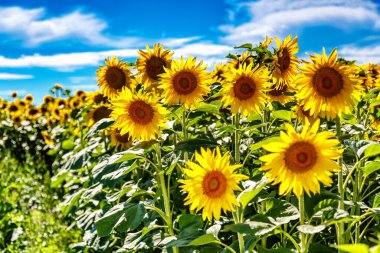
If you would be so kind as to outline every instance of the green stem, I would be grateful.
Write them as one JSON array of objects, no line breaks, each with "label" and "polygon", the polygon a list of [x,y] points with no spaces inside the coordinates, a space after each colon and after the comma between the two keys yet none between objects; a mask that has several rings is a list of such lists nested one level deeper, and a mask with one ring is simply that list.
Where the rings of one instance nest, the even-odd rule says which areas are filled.
[{"label": "green stem", "polygon": [[[183,109],[182,118],[182,125],[183,137],[183,141],[184,141],[188,140],[187,127],[187,120],[186,116],[187,118],[186,111],[187,113],[186,109]],[[184,151],[184,156],[185,166],[188,159],[188,152],[186,151]]]},{"label": "green stem", "polygon": [[[156,146],[157,163],[158,183],[160,185],[161,189],[161,193],[163,198],[165,211],[166,220],[168,228],[168,233],[172,236],[174,236],[173,224],[172,219],[169,196],[168,197],[168,192],[165,181],[164,172],[162,168],[161,150],[160,147],[159,143],[157,143]],[[179,251],[178,247],[173,247],[173,252],[175,253],[179,253]]]},{"label": "green stem", "polygon": [[[239,131],[239,114],[237,113],[233,118],[233,122],[235,127],[234,134],[234,156],[235,164],[238,164],[240,161],[240,150]],[[240,253],[244,253],[245,252],[245,248],[243,234],[239,233],[237,233],[238,237],[238,241],[239,245]],[[236,216],[235,223],[243,222],[243,214],[239,212],[243,212],[244,211],[239,208],[241,207],[237,207],[236,210]]]},{"label": "green stem", "polygon": [[[338,209],[343,210],[345,210],[344,203],[344,197],[343,178],[343,161],[341,157],[339,160],[340,171],[338,173],[338,189],[340,197],[338,207]],[[337,237],[337,241],[338,245],[341,245],[345,243],[344,232],[345,232],[344,227],[344,223],[339,223],[338,226]],[[337,116],[335,120],[336,124],[336,129],[339,140],[340,142],[342,136],[341,129],[340,118]],[[342,252],[339,249],[338,252]]]},{"label": "green stem", "polygon": [[[304,225],[305,223],[305,210],[304,197],[304,193],[303,191],[301,195],[299,198],[299,203],[300,221],[300,225]],[[307,241],[306,234],[305,234],[302,232],[300,232],[301,236],[301,253],[306,253],[307,251]]]}]

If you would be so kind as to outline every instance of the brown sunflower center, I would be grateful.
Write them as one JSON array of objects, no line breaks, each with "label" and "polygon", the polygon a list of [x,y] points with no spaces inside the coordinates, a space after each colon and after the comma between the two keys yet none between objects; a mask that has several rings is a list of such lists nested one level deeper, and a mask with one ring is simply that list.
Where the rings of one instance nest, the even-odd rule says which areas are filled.
[{"label": "brown sunflower center", "polygon": [[197,85],[197,80],[196,76],[192,73],[188,72],[181,72],[176,74],[173,80],[173,87],[178,94],[182,95],[186,95],[191,93],[196,89]]},{"label": "brown sunflower center", "polygon": [[311,144],[307,142],[297,142],[293,144],[292,144],[285,153],[285,163],[287,167],[291,170],[296,173],[303,173],[311,169],[315,164],[317,160],[317,154],[314,146]]},{"label": "brown sunflower center", "polygon": [[284,85],[280,88],[278,90],[274,84],[269,92],[270,95],[273,96],[279,96],[283,95],[284,91],[285,93],[287,89],[287,87],[288,86]]},{"label": "brown sunflower center", "polygon": [[129,108],[129,114],[133,121],[138,124],[145,125],[151,122],[152,122],[153,117],[154,115],[154,111],[152,107],[148,104],[143,101],[139,100],[132,102],[132,103]]},{"label": "brown sunflower center", "polygon": [[115,135],[115,139],[116,138],[118,142],[123,143],[127,143],[131,141],[132,140],[128,133],[127,133],[123,135],[121,135],[119,130],[118,129]]},{"label": "brown sunflower center", "polygon": [[29,96],[25,96],[27,97],[25,99],[30,102],[33,101],[33,97]]},{"label": "brown sunflower center", "polygon": [[164,66],[166,66],[166,62],[161,58],[160,57],[152,56],[148,61],[147,59],[146,68],[146,72],[149,77],[155,80],[159,79],[158,78],[158,75],[164,73]]},{"label": "brown sunflower center", "polygon": [[18,109],[19,108],[15,105],[11,105],[9,108],[9,111],[12,112],[16,112]]},{"label": "brown sunflower center", "polygon": [[329,98],[333,97],[339,94],[343,88],[344,83],[342,77],[340,73],[334,69],[329,67],[325,67],[320,69],[318,69],[313,78],[313,84],[314,88],[318,93],[320,95],[324,97]]},{"label": "brown sunflower center", "polygon": [[99,107],[94,111],[93,116],[93,120],[96,122],[100,121],[101,119],[108,118],[111,112],[113,112],[109,108],[105,106],[100,106],[102,107]]},{"label": "brown sunflower center", "polygon": [[290,54],[287,48],[283,48],[285,49],[282,49],[282,57],[281,55],[278,59],[279,67],[282,73],[283,72],[284,72],[289,68],[291,60],[290,59]]},{"label": "brown sunflower center", "polygon": [[35,108],[31,108],[33,109],[30,109],[29,114],[33,116],[37,114],[38,112],[39,111]]},{"label": "brown sunflower center", "polygon": [[114,89],[121,89],[124,85],[126,81],[126,77],[122,69],[121,69],[117,67],[111,67],[107,69],[106,74],[106,80],[109,86]]},{"label": "brown sunflower center", "polygon": [[254,95],[256,89],[256,85],[252,79],[247,77],[240,77],[236,82],[233,88],[234,89],[235,97],[236,97],[241,100],[246,100],[250,98]]},{"label": "brown sunflower center", "polygon": [[107,100],[107,98],[101,94],[98,94],[94,96],[94,102],[97,103],[106,102]]},{"label": "brown sunflower center", "polygon": [[223,195],[225,192],[227,185],[227,181],[223,173],[222,173],[218,171],[212,171],[207,174],[206,175],[203,180],[203,188],[204,194],[205,194],[210,198],[217,198]]}]

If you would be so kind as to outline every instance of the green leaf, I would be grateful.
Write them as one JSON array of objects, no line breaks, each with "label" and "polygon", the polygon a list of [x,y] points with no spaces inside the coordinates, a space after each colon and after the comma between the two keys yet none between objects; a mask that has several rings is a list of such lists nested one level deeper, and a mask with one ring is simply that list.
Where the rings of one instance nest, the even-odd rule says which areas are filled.
[{"label": "green leaf", "polygon": [[97,232],[98,236],[102,237],[106,236],[110,234],[112,230],[122,217],[126,210],[134,204],[125,203],[121,204],[120,204],[113,207],[104,214],[101,218],[96,221],[95,220],[95,225]]},{"label": "green leaf", "polygon": [[198,106],[197,109],[197,111],[212,113],[218,114],[219,112],[219,107],[217,105],[208,103],[201,102]]},{"label": "green leaf", "polygon": [[238,60],[238,57],[235,55],[230,53],[224,57],[226,57],[226,58]]},{"label": "green leaf", "polygon": [[62,143],[62,149],[65,150],[71,150],[75,147],[75,143],[71,140],[64,140]]},{"label": "green leaf", "polygon": [[366,178],[372,173],[380,169],[380,162],[378,161],[371,161],[367,163],[366,163],[364,167],[361,168],[361,169],[363,172],[363,176]]},{"label": "green leaf", "polygon": [[280,142],[282,141],[280,137],[278,136],[274,137],[271,137],[263,140],[259,142],[255,143],[250,146],[250,151],[252,151],[262,148],[262,146],[268,144],[272,142]]},{"label": "green leaf", "polygon": [[239,202],[243,205],[242,206],[243,211],[245,208],[251,200],[257,196],[257,195],[263,188],[266,184],[267,183],[267,179],[263,177],[263,179],[258,182],[249,181],[243,182],[246,184],[251,184],[242,192],[241,192],[237,198],[238,202]]},{"label": "green leaf", "polygon": [[218,146],[219,144],[216,142],[211,140],[199,138],[195,138],[197,139],[191,139],[186,141],[178,142],[176,146],[175,147],[175,151],[184,151],[191,152],[200,151],[201,147],[206,148],[214,148]]},{"label": "green leaf", "polygon": [[125,162],[130,160],[137,159],[142,159],[144,154],[144,149],[139,149],[137,150],[131,150],[125,151],[124,155],[122,157],[115,161],[115,163]]},{"label": "green leaf", "polygon": [[366,158],[374,156],[378,156],[380,153],[380,144],[372,144],[370,145],[365,149],[364,154]]},{"label": "green leaf", "polygon": [[378,193],[374,198],[373,204],[373,208],[375,208],[380,207],[380,193]]},{"label": "green leaf", "polygon": [[301,232],[307,234],[315,234],[320,232],[324,230],[326,227],[326,226],[322,224],[320,225],[315,226],[311,225],[303,225],[297,226],[297,229]]},{"label": "green leaf", "polygon": [[234,49],[246,48],[247,49],[252,49],[252,47],[253,47],[251,43],[246,43],[244,44],[243,44],[239,46],[234,46]]},{"label": "green leaf", "polygon": [[273,111],[272,114],[275,119],[279,119],[290,122],[291,121],[292,113],[291,111],[283,110],[276,110],[278,111]]},{"label": "green leaf", "polygon": [[113,120],[109,118],[104,118],[94,124],[87,133],[85,137],[86,138],[92,137],[92,136],[100,131],[105,129],[114,123],[114,120]]},{"label": "green leaf", "polygon": [[346,244],[342,245],[332,245],[332,246],[349,253],[370,253],[370,251],[368,245],[364,244]]},{"label": "green leaf", "polygon": [[146,211],[143,204],[139,203],[134,205],[130,207],[125,211],[124,216],[126,220],[124,220],[119,224],[117,226],[116,230],[119,232],[124,232],[128,230],[128,229],[133,230],[137,228],[141,223],[143,219],[146,212]]},{"label": "green leaf", "polygon": [[188,246],[198,246],[207,244],[211,243],[215,243],[218,242],[218,241],[213,234],[205,234],[195,239],[188,244]]}]

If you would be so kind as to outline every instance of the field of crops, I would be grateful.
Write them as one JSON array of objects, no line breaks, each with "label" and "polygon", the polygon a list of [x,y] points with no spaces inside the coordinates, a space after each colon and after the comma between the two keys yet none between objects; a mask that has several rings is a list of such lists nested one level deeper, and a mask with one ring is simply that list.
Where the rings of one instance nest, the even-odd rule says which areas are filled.
[{"label": "field of crops", "polygon": [[33,95],[19,96],[16,91],[0,100],[0,252],[110,252],[231,253],[344,252],[359,253],[380,252],[380,66],[370,63],[363,65],[340,58],[337,49],[328,52],[324,49],[303,59],[297,58],[298,38],[289,36],[283,40],[268,37],[258,45],[246,44],[233,48],[223,64],[208,67],[200,58],[173,56],[174,52],[159,44],[139,50],[137,62],[128,62],[111,55],[96,72],[99,90],[93,92],[71,91],[56,83],[38,106],[34,101]]}]

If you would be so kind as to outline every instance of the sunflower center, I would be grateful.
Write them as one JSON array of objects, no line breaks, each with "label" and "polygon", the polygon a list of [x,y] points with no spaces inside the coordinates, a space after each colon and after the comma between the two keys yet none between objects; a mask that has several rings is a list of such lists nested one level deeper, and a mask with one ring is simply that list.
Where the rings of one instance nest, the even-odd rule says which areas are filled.
[{"label": "sunflower center", "polygon": [[16,105],[12,105],[9,107],[9,111],[12,112],[14,112],[18,110],[18,107]]},{"label": "sunflower center", "polygon": [[111,110],[105,106],[102,106],[98,108],[94,111],[93,115],[93,119],[96,123],[97,122],[104,118],[108,118],[111,112]]},{"label": "sunflower center", "polygon": [[153,108],[148,104],[143,101],[139,100],[132,102],[132,103],[129,108],[129,114],[133,121],[138,124],[145,125],[151,122],[153,118],[154,114]]},{"label": "sunflower center", "polygon": [[146,68],[146,72],[149,77],[155,80],[159,79],[158,78],[158,75],[164,73],[164,66],[166,66],[166,62],[161,58],[160,57],[152,56],[148,61],[147,59]]},{"label": "sunflower center", "polygon": [[227,181],[223,173],[222,173],[218,171],[212,171],[207,174],[204,178],[203,183],[203,190],[206,195],[211,198],[217,198],[223,195],[225,192],[227,185]]},{"label": "sunflower center", "polygon": [[339,94],[343,88],[344,83],[342,77],[340,73],[334,69],[329,67],[325,67],[320,69],[318,69],[313,78],[313,85],[318,94],[324,97],[329,98],[333,97]]},{"label": "sunflower center", "polygon": [[31,115],[36,115],[38,112],[38,110],[34,108],[30,110],[29,113]]},{"label": "sunflower center", "polygon": [[236,82],[233,89],[234,89],[235,97],[236,97],[241,100],[246,100],[250,98],[254,95],[256,88],[256,86],[254,82],[251,78],[245,77],[240,77]]},{"label": "sunflower center", "polygon": [[315,148],[312,144],[305,142],[296,142],[288,148],[288,149],[285,153],[285,163],[287,167],[291,170],[296,173],[303,173],[311,169],[315,164],[317,160],[317,154]]},{"label": "sunflower center", "polygon": [[118,142],[123,143],[129,143],[127,142],[131,141],[131,139],[128,133],[127,133],[123,135],[121,135],[119,129],[115,135],[115,139],[116,138]]},{"label": "sunflower center", "polygon": [[107,100],[107,98],[101,94],[97,94],[94,98],[94,102],[97,103],[106,102]]},{"label": "sunflower center", "polygon": [[174,77],[173,82],[173,86],[176,92],[181,95],[186,95],[191,93],[196,89],[197,85],[197,80],[196,76],[192,73],[188,72],[180,72]]},{"label": "sunflower center", "polygon": [[283,95],[284,91],[285,93],[287,89],[287,86],[285,85],[281,86],[283,87],[278,89],[274,86],[276,85],[273,85],[271,90],[269,92],[270,95],[273,96],[279,96]]},{"label": "sunflower center", "polygon": [[126,77],[124,73],[120,68],[116,67],[111,67],[107,69],[106,74],[106,80],[110,87],[114,89],[121,89],[124,85],[126,81]]},{"label": "sunflower center", "polygon": [[290,55],[288,49],[284,48],[282,51],[282,55],[283,56],[279,57],[278,61],[280,66],[279,67],[281,71],[282,72],[286,71],[289,68],[291,60],[290,62]]}]

